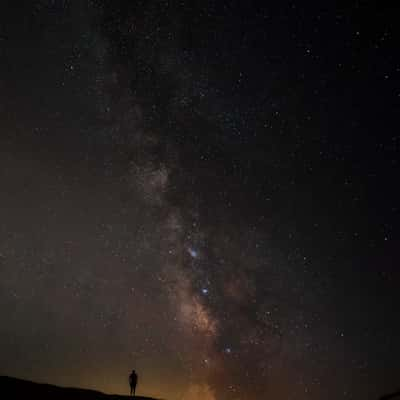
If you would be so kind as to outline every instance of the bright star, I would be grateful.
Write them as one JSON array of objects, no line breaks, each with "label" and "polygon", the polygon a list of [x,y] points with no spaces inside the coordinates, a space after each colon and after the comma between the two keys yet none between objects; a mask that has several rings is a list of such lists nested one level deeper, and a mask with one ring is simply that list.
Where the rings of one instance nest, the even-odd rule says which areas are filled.
[{"label": "bright star", "polygon": [[188,250],[189,253],[191,257],[196,258],[198,257],[198,252],[194,249],[189,247]]}]

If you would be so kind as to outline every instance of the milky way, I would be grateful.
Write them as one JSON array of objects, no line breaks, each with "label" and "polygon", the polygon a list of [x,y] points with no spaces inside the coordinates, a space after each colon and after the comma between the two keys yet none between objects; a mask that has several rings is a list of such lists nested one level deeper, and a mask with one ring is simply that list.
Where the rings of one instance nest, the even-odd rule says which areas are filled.
[{"label": "milky way", "polygon": [[[399,326],[393,304],[397,304],[395,253],[398,192],[382,176],[394,180],[399,140],[393,133],[391,107],[374,110],[389,121],[388,135],[364,139],[365,129],[378,130],[369,112],[370,103],[346,94],[348,85],[362,87],[363,72],[375,83],[375,91],[390,98],[391,92],[379,85],[391,77],[391,64],[377,63],[376,70],[362,72],[383,41],[390,42],[392,25],[382,17],[376,39],[372,30],[365,40],[377,43],[377,48],[359,45],[361,27],[370,25],[358,7],[341,10],[303,9],[292,4],[272,7],[207,2],[204,6],[170,2],[41,1],[16,9],[9,4],[1,5],[0,160],[1,197],[0,202],[0,374],[63,385],[89,387],[112,393],[127,393],[127,376],[133,367],[139,374],[138,394],[178,400],[334,399],[376,396],[395,387]],[[338,50],[343,61],[333,62],[325,41],[333,36],[349,46]],[[363,148],[356,145],[352,137],[363,138]]]}]

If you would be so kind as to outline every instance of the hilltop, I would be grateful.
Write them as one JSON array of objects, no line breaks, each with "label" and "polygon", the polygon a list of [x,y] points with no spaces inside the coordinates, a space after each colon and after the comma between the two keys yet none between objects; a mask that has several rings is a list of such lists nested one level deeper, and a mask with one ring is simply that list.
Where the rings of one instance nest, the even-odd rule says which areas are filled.
[{"label": "hilltop", "polygon": [[[28,398],[44,400],[127,400],[131,398],[129,396],[115,395],[109,395],[98,391],[78,388],[61,387],[53,385],[33,382],[6,376],[0,376],[1,398],[5,400],[14,399],[28,399]],[[149,397],[136,396],[135,395],[134,400],[157,400]]]}]

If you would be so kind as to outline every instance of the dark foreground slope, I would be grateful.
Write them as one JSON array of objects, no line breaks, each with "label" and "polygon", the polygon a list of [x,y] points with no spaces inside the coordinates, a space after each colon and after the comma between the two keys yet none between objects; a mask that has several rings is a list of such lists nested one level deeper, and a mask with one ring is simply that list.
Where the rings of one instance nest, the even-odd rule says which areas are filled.
[{"label": "dark foreground slope", "polygon": [[[5,376],[0,376],[0,398],[5,400],[14,399],[28,399],[51,400],[128,400],[129,396],[112,395],[108,395],[98,391],[75,388],[65,388],[47,384],[41,384],[28,381]],[[136,396],[134,400],[155,400],[148,397]]]}]

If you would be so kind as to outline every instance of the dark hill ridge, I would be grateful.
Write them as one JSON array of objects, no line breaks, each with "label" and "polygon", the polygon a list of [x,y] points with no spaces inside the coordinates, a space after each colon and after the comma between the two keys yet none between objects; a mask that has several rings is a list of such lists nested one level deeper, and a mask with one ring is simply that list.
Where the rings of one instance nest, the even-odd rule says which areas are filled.
[{"label": "dark hill ridge", "polygon": [[[7,400],[12,399],[28,399],[51,400],[127,400],[131,398],[129,396],[115,395],[108,395],[98,391],[86,389],[74,388],[66,388],[52,385],[33,382],[6,376],[0,376],[0,381],[1,399]],[[148,397],[136,396],[135,395],[134,400],[157,400]]]}]

